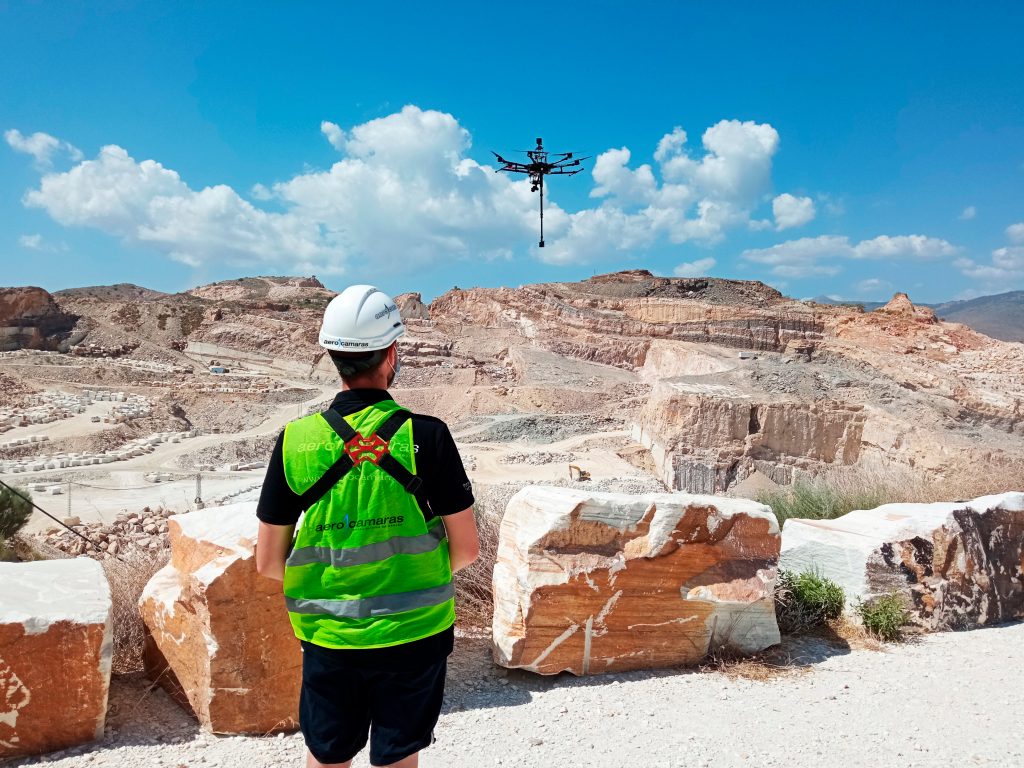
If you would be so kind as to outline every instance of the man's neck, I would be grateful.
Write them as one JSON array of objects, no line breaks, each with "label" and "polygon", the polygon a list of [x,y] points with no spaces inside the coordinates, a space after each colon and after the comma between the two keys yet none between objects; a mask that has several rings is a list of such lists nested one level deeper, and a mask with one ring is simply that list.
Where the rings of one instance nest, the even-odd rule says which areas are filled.
[{"label": "man's neck", "polygon": [[379,379],[375,378],[372,380],[363,380],[348,382],[342,381],[342,387],[341,391],[359,390],[364,389],[387,390],[387,383],[386,378]]}]

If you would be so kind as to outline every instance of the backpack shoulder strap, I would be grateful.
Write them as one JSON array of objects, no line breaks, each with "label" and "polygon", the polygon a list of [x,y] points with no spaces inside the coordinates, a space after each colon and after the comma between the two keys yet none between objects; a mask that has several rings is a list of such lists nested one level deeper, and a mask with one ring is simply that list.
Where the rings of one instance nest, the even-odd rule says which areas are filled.
[{"label": "backpack shoulder strap", "polygon": [[422,492],[422,479],[412,473],[392,456],[387,446],[398,430],[413,416],[408,410],[400,409],[387,418],[370,437],[364,438],[335,409],[329,409],[321,414],[345,445],[343,453],[311,487],[300,496],[300,503],[306,510],[318,501],[357,464],[351,455],[358,450],[358,443],[362,441],[380,446],[375,453],[377,460],[369,459],[393,478],[409,493],[415,496],[425,514],[429,514],[429,504]]}]

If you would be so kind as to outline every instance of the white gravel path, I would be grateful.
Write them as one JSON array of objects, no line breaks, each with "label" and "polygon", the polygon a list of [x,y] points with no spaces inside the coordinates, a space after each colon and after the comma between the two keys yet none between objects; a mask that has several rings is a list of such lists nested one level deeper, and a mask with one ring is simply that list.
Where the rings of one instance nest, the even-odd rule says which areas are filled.
[{"label": "white gravel path", "polygon": [[[665,671],[588,678],[543,678],[491,668],[481,641],[463,641],[453,658],[448,701],[437,731],[438,743],[423,753],[423,768],[499,766],[785,766],[791,768],[906,766],[1024,766],[1024,623],[970,632],[938,634],[882,652],[839,648],[814,640],[792,648],[810,662],[806,672],[761,682],[734,678],[717,672]],[[107,735],[103,742],[16,765],[48,764],[65,768],[160,766],[168,768],[257,768],[302,765],[303,748],[300,735],[263,738],[219,737],[205,734],[160,690],[147,694],[144,680],[120,678],[113,685]],[[362,768],[369,764],[362,754],[355,763]]]}]

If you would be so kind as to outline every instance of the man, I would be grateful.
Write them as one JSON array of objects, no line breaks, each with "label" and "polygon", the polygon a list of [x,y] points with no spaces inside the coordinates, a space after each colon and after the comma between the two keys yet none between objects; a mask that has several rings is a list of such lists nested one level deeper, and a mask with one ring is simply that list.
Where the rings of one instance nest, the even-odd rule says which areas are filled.
[{"label": "man", "polygon": [[372,766],[417,767],[419,750],[431,744],[443,697],[447,657],[452,652],[455,620],[452,573],[471,564],[479,554],[471,488],[450,432],[442,421],[402,410],[386,391],[400,370],[395,342],[405,331],[395,302],[372,286],[355,285],[333,298],[325,312],[319,338],[340,373],[343,388],[326,412],[289,422],[274,448],[257,511],[260,522],[256,556],[259,573],[282,581],[290,622],[304,649],[299,721],[309,752],[306,766],[347,768],[369,739]]}]

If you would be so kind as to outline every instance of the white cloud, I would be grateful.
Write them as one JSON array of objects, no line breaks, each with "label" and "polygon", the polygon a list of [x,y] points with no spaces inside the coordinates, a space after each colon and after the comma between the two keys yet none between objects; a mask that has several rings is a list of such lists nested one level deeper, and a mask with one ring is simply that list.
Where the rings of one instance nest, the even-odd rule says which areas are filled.
[{"label": "white cloud", "polygon": [[[471,137],[451,115],[407,106],[397,113],[362,124],[344,133],[344,157],[326,170],[304,173],[273,186],[273,193],[295,217],[317,223],[322,232],[349,253],[369,256],[388,265],[415,267],[472,256],[490,258],[507,256],[509,242],[527,244],[537,236],[537,198],[524,178],[494,173],[494,169],[466,157]],[[545,221],[547,231],[555,236],[567,223],[559,206],[546,200]]]},{"label": "white cloud", "polygon": [[958,217],[959,220],[971,220],[975,218],[977,214],[977,210],[974,205],[965,207]]},{"label": "white cloud", "polygon": [[887,259],[893,261],[908,259],[928,260],[955,255],[960,250],[946,241],[919,235],[899,236],[882,236],[852,244],[846,236],[826,235],[812,238],[804,238],[788,241],[763,249],[752,249],[742,252],[743,259],[772,267],[772,273],[784,277],[797,278],[815,275],[834,275],[841,271],[838,261],[842,259]]},{"label": "white cloud", "polygon": [[1008,226],[1005,234],[1012,245],[993,250],[990,264],[983,264],[968,258],[957,259],[954,264],[966,277],[983,282],[989,292],[1007,290],[1024,280],[1024,222]]},{"label": "white cloud", "polygon": [[852,257],[858,259],[883,259],[898,260],[907,259],[930,260],[953,256],[960,252],[960,248],[944,240],[920,235],[898,236],[882,236],[863,241],[852,247]]},{"label": "white cloud", "polygon": [[973,260],[966,258],[957,259],[954,264],[965,276],[985,282],[994,290],[998,289],[1007,290],[1012,283],[1024,280],[1024,246],[997,248],[992,254],[992,260],[990,264],[980,264]]},{"label": "white cloud", "polygon": [[661,138],[654,154],[657,169],[646,163],[630,169],[631,151],[626,147],[609,150],[596,158],[593,171],[595,186],[590,196],[603,200],[600,207],[562,215],[565,227],[539,257],[551,263],[578,263],[612,257],[627,251],[647,248],[662,240],[677,244],[692,240],[714,243],[721,240],[729,230],[740,228],[761,229],[763,222],[750,217],[771,187],[771,164],[779,142],[778,134],[771,125],[725,119],[707,129],[702,136],[703,154],[696,158],[686,151],[687,133],[679,126]]},{"label": "white cloud", "polygon": [[95,159],[83,161],[65,173],[44,175],[39,188],[26,194],[25,205],[43,209],[56,221],[64,225],[93,227],[131,243],[151,245],[167,253],[171,258],[192,265],[215,260],[226,260],[236,263],[264,262],[294,265],[301,268],[328,264],[331,251],[315,224],[289,214],[264,213],[237,195],[230,187],[220,185],[194,191],[173,171],[152,160],[137,162],[120,146],[103,147]]},{"label": "white cloud", "polygon": [[879,278],[869,278],[860,281],[855,285],[855,289],[858,295],[867,294],[876,294],[880,292],[889,290],[893,287],[890,283]]},{"label": "white cloud", "polygon": [[344,152],[346,139],[344,132],[338,124],[326,120],[321,122],[320,128],[321,132],[327,139],[330,144],[336,149]]},{"label": "white cloud", "polygon": [[20,246],[27,249],[50,253],[63,252],[68,251],[68,245],[63,242],[52,243],[45,240],[41,234],[26,234],[19,237],[18,241]]},{"label": "white cloud", "polygon": [[689,262],[681,263],[674,269],[674,274],[679,277],[698,277],[706,275],[712,268],[716,266],[716,259],[709,257]]},{"label": "white cloud", "polygon": [[250,196],[254,199],[262,201],[267,201],[273,199],[273,192],[262,183],[255,183],[250,190]]},{"label": "white cloud", "polygon": [[678,128],[659,142],[656,158],[661,166],[663,177],[666,181],[691,185],[697,189],[701,197],[730,200],[739,203],[751,203],[769,187],[772,158],[778,149],[779,137],[777,132],[770,124],[758,124],[751,121],[724,120],[707,129],[701,139],[706,154],[697,161],[684,151],[685,133]]},{"label": "white cloud", "polygon": [[[399,112],[349,128],[324,120],[319,130],[343,156],[328,169],[305,171],[272,185],[254,184],[247,200],[225,184],[194,190],[173,170],[152,159],[137,161],[123,148],[111,145],[63,173],[49,173],[25,197],[25,204],[44,210],[60,224],[95,228],[133,244],[148,245],[186,264],[200,264],[216,260],[286,266],[289,270],[342,271],[355,260],[381,267],[421,268],[461,258],[505,258],[528,249],[534,257],[556,265],[594,262],[653,247],[657,242],[719,241],[731,230],[772,226],[751,216],[770,192],[772,160],[779,144],[779,135],[771,125],[725,119],[705,130],[698,150],[687,150],[687,133],[678,127],[659,140],[653,163],[630,167],[633,156],[626,146],[599,154],[592,167],[594,207],[567,213],[549,196],[545,202],[546,249],[530,247],[537,234],[537,199],[526,178],[501,174],[469,157],[471,137],[451,114],[407,106]],[[48,159],[65,144],[51,136],[37,141],[36,155]],[[581,177],[551,181],[556,196],[561,184],[585,183]],[[789,221],[807,215],[804,203],[793,197],[802,213],[791,213]],[[18,132],[14,143],[30,141]],[[257,207],[270,200],[273,208]]]},{"label": "white cloud", "polygon": [[77,162],[82,159],[82,153],[77,148],[50,135],[42,132],[37,132],[30,135],[22,134],[18,129],[10,129],[4,132],[4,137],[9,146],[16,151],[31,155],[37,168],[45,170],[51,167],[55,155],[59,152],[66,152],[72,160]]},{"label": "white cloud", "polygon": [[634,171],[628,168],[631,153],[627,147],[616,150],[608,150],[597,157],[592,174],[597,186],[590,193],[591,198],[598,198],[614,195],[620,202],[627,203],[631,202],[644,203],[651,201],[657,191],[657,183],[650,165],[643,164]]},{"label": "white cloud", "polygon": [[814,219],[816,213],[813,200],[809,197],[796,197],[788,193],[783,193],[772,200],[773,215],[776,223],[776,229],[780,231],[786,229],[803,225]]},{"label": "white cloud", "polygon": [[817,196],[820,203],[822,203],[825,211],[829,216],[838,217],[845,215],[845,203],[843,199],[834,197],[826,193],[819,193]]}]

